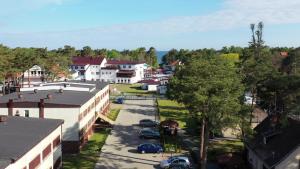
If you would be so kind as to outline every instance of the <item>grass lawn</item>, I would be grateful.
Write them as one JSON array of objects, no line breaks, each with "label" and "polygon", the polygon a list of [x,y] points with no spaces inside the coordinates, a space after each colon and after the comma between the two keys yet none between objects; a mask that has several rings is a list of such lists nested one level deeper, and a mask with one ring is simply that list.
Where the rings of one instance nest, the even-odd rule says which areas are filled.
[{"label": "grass lawn", "polygon": [[220,141],[214,141],[209,144],[208,151],[208,159],[211,161],[215,161],[217,156],[220,155],[227,153],[237,153],[242,151],[243,149],[243,143],[241,141],[227,140],[224,140]]},{"label": "grass lawn", "polygon": [[143,95],[154,94],[154,92],[149,92],[146,90],[142,90],[141,87],[142,84],[112,84],[110,85],[112,89],[116,88],[119,91],[125,93],[134,95],[138,94],[139,95]]},{"label": "grass lawn", "polygon": [[118,116],[119,112],[120,112],[120,108],[116,108],[118,109],[111,109],[107,117],[112,120],[115,121]]},{"label": "grass lawn", "polygon": [[66,169],[93,169],[98,159],[100,150],[104,144],[107,137],[110,132],[110,129],[104,129],[100,131],[96,131],[88,142],[83,148],[79,154],[73,155],[64,155],[63,158],[63,168]]},{"label": "grass lawn", "polygon": [[193,125],[195,125],[195,121],[193,117],[192,118],[190,113],[186,110],[184,106],[180,104],[175,101],[167,100],[158,100],[158,105],[160,116],[160,121],[162,121],[166,119],[171,119],[175,120],[179,123],[179,127],[182,129],[193,128]]}]

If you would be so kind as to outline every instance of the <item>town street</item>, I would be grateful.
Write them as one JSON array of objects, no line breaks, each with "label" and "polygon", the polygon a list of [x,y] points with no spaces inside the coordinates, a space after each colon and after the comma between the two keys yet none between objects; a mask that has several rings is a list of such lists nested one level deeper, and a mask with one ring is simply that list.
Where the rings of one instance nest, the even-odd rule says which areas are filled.
[{"label": "town street", "polygon": [[141,154],[136,152],[136,149],[139,144],[147,142],[158,142],[158,140],[144,140],[139,138],[138,135],[141,128],[138,125],[139,121],[146,118],[154,120],[156,111],[154,105],[154,100],[126,100],[121,111],[120,112],[113,129],[111,133],[108,137],[105,144],[102,149],[98,163],[96,165],[95,169],[149,169],[158,168],[159,162],[164,158],[162,154]]}]

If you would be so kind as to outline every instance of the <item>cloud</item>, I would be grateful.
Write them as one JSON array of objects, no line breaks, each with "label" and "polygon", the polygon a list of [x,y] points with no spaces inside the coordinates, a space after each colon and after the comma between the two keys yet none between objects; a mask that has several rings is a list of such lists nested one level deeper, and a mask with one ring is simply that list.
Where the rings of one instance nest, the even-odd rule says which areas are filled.
[{"label": "cloud", "polygon": [[16,15],[14,14],[22,13],[37,9],[44,7],[48,5],[60,5],[64,3],[62,2],[68,1],[70,0],[0,0],[1,7],[0,8],[0,16],[9,16],[13,14]]},{"label": "cloud", "polygon": [[[204,15],[194,16],[183,16],[164,19],[156,21],[150,21],[115,25],[77,30],[72,30],[48,32],[27,33],[19,34],[12,33],[1,35],[8,41],[17,41],[17,42],[32,46],[50,46],[54,47],[61,46],[65,44],[75,44],[78,46],[83,46],[91,44],[101,46],[109,44],[111,47],[115,44],[123,44],[125,49],[127,44],[132,43],[132,46],[141,46],[143,42],[150,44],[150,43],[155,42],[162,38],[169,38],[180,34],[201,33],[212,31],[237,29],[243,27],[248,27],[250,23],[256,23],[262,20],[267,25],[294,24],[300,23],[300,0],[224,0],[221,9],[209,13]],[[58,5],[64,2],[66,0],[29,0],[30,3],[36,5],[36,7],[52,4]],[[28,2],[28,0],[11,0],[14,1]]]}]

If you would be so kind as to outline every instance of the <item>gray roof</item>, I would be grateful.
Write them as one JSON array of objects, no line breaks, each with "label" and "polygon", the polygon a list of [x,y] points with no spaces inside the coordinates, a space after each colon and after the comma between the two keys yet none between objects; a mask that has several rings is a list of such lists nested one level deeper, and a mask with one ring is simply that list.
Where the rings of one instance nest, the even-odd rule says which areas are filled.
[{"label": "gray roof", "polygon": [[[108,83],[100,82],[84,82],[90,84],[95,84],[96,88],[94,87],[90,86],[83,86],[88,89],[89,87],[90,91],[80,91],[64,90],[62,93],[57,90],[40,90],[36,93],[33,91],[28,91],[20,92],[21,95],[22,93],[22,98],[19,98],[19,93],[13,93],[0,97],[0,107],[7,107],[7,104],[11,98],[15,104],[16,103],[36,104],[41,101],[39,100],[44,98],[45,106],[46,107],[50,105],[55,105],[58,107],[62,106],[62,105],[74,107],[80,107],[93,97],[94,97],[96,93],[103,89],[104,87],[108,85]],[[71,86],[76,87],[82,87],[82,85],[78,84],[71,84]],[[50,100],[46,96],[50,94],[52,96]],[[95,88],[94,90],[91,90],[91,88]],[[56,106],[51,106],[54,107]]]},{"label": "gray roof", "polygon": [[[246,145],[254,151],[261,160],[271,168],[277,165],[289,155],[297,148],[300,146],[300,121],[289,117],[286,121],[285,125],[279,122],[276,123],[272,122],[272,118],[269,116],[254,129],[255,131],[254,137],[246,140]],[[266,140],[266,145],[264,142],[264,136]]]},{"label": "gray roof", "polygon": [[8,116],[6,122],[0,122],[0,151],[0,169],[6,168],[12,161],[16,161],[20,158],[31,149],[52,132],[64,122],[62,120],[31,118]]}]

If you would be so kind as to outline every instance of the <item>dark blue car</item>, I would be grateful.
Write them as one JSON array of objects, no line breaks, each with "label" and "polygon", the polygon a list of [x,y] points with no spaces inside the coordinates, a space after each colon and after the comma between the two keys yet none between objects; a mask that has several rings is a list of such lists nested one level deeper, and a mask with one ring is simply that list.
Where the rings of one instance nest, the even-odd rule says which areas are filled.
[{"label": "dark blue car", "polygon": [[160,145],[156,144],[148,143],[144,143],[146,144],[141,144],[137,147],[137,151],[140,153],[159,153],[163,152],[163,149]]}]

